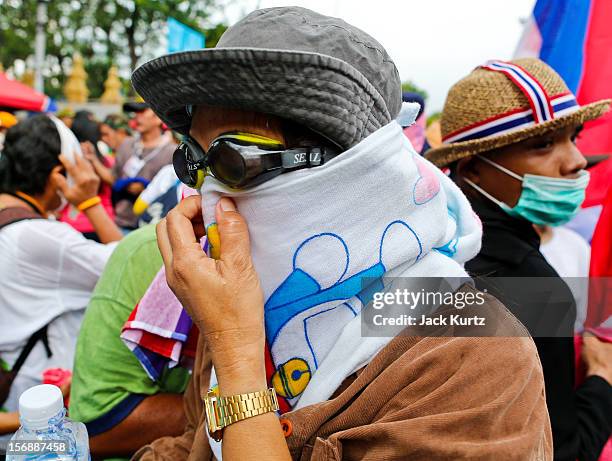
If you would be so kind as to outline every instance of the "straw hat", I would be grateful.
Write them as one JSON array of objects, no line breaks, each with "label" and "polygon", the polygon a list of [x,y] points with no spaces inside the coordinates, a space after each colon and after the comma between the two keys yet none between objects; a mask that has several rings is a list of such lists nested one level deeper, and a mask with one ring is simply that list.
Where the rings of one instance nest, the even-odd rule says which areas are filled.
[{"label": "straw hat", "polygon": [[441,127],[443,144],[437,148],[430,149],[424,156],[438,166],[442,167],[463,158],[512,144],[562,128],[579,125],[602,115],[609,109],[610,100],[604,100],[580,106],[563,80],[550,66],[537,58],[525,58],[508,62],[492,61],[475,69],[451,88],[447,97],[441,118]]}]

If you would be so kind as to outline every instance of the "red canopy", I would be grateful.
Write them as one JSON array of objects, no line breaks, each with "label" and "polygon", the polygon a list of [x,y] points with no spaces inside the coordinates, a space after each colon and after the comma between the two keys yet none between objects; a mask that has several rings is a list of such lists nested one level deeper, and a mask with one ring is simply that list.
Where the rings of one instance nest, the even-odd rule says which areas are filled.
[{"label": "red canopy", "polygon": [[36,91],[20,82],[7,78],[5,74],[0,71],[0,107],[5,107],[13,109],[33,111],[46,111],[51,101],[50,98],[42,93]]}]

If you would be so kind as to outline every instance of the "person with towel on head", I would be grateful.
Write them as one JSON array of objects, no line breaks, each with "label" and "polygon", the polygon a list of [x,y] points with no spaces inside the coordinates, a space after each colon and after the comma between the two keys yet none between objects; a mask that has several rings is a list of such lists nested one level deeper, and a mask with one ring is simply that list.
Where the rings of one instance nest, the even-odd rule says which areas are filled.
[{"label": "person with towel on head", "polygon": [[[100,142],[101,135],[99,122],[87,116],[77,116],[73,121],[71,130],[74,134],[81,145],[81,149],[85,158],[91,162],[95,172],[100,178],[100,187],[97,195],[101,198],[103,207],[109,216],[114,220],[114,211],[111,198],[112,194],[112,176],[110,168],[115,160],[112,156],[103,154],[101,148],[107,148],[104,144]],[[67,223],[71,225],[86,237],[93,240],[100,241],[89,219],[81,212],[72,205],[68,205],[62,210],[59,220]]]},{"label": "person with towel on head", "polygon": [[[58,119],[50,115],[36,115],[8,129],[4,148],[0,156],[0,275],[0,357],[16,376],[7,395],[0,395],[1,402],[8,411],[17,411],[18,397],[25,389],[41,383],[43,369],[55,367],[71,369],[77,336],[83,314],[95,285],[115,246],[114,242],[122,238],[121,232],[104,210],[98,193],[100,181],[89,162],[82,156],[79,143],[73,133]],[[55,220],[54,214],[66,206],[67,201],[85,214],[103,243],[98,243],[87,239],[68,224]]]}]

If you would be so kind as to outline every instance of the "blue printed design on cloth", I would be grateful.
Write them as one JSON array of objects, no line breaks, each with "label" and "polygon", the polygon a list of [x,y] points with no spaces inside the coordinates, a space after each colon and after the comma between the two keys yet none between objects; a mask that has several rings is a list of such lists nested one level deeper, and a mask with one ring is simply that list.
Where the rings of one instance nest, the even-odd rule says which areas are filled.
[{"label": "blue printed design on cloth", "polygon": [[[330,233],[315,234],[302,242],[295,251],[293,258],[293,270],[270,296],[265,304],[265,322],[266,332],[277,371],[278,379],[272,381],[284,388],[276,390],[282,395],[286,395],[290,398],[297,396],[303,389],[299,388],[297,394],[295,382],[291,382],[294,375],[300,380],[305,373],[315,372],[323,358],[317,351],[317,340],[325,342],[328,335],[320,332],[339,334],[344,325],[357,316],[361,307],[353,304],[367,305],[372,298],[373,293],[382,289],[382,278],[386,271],[383,261],[384,243],[390,229],[395,226],[416,242],[417,252],[415,262],[421,257],[423,250],[420,239],[411,227],[403,221],[397,220],[387,225],[383,232],[379,245],[378,262],[350,276],[345,278],[351,262],[347,244],[339,235]],[[298,266],[297,256],[307,243],[316,245],[317,251],[325,251],[330,244],[324,240],[331,238],[333,242],[340,243],[345,259],[339,278],[328,287],[323,288],[321,283],[310,274]],[[275,349],[278,341],[291,341],[291,345],[296,354],[283,361],[276,358]],[[284,329],[290,325],[288,336],[284,336]],[[301,330],[300,339],[294,335]],[[297,320],[299,324],[291,323]],[[324,346],[321,350],[326,353]]]}]

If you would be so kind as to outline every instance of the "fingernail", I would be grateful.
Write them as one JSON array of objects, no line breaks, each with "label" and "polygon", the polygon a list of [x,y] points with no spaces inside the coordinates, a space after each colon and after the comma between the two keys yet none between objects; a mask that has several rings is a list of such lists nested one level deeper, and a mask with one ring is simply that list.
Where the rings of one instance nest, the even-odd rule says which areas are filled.
[{"label": "fingernail", "polygon": [[219,205],[224,212],[229,211],[236,211],[236,208],[234,202],[230,199],[226,197],[224,197],[219,200]]}]

